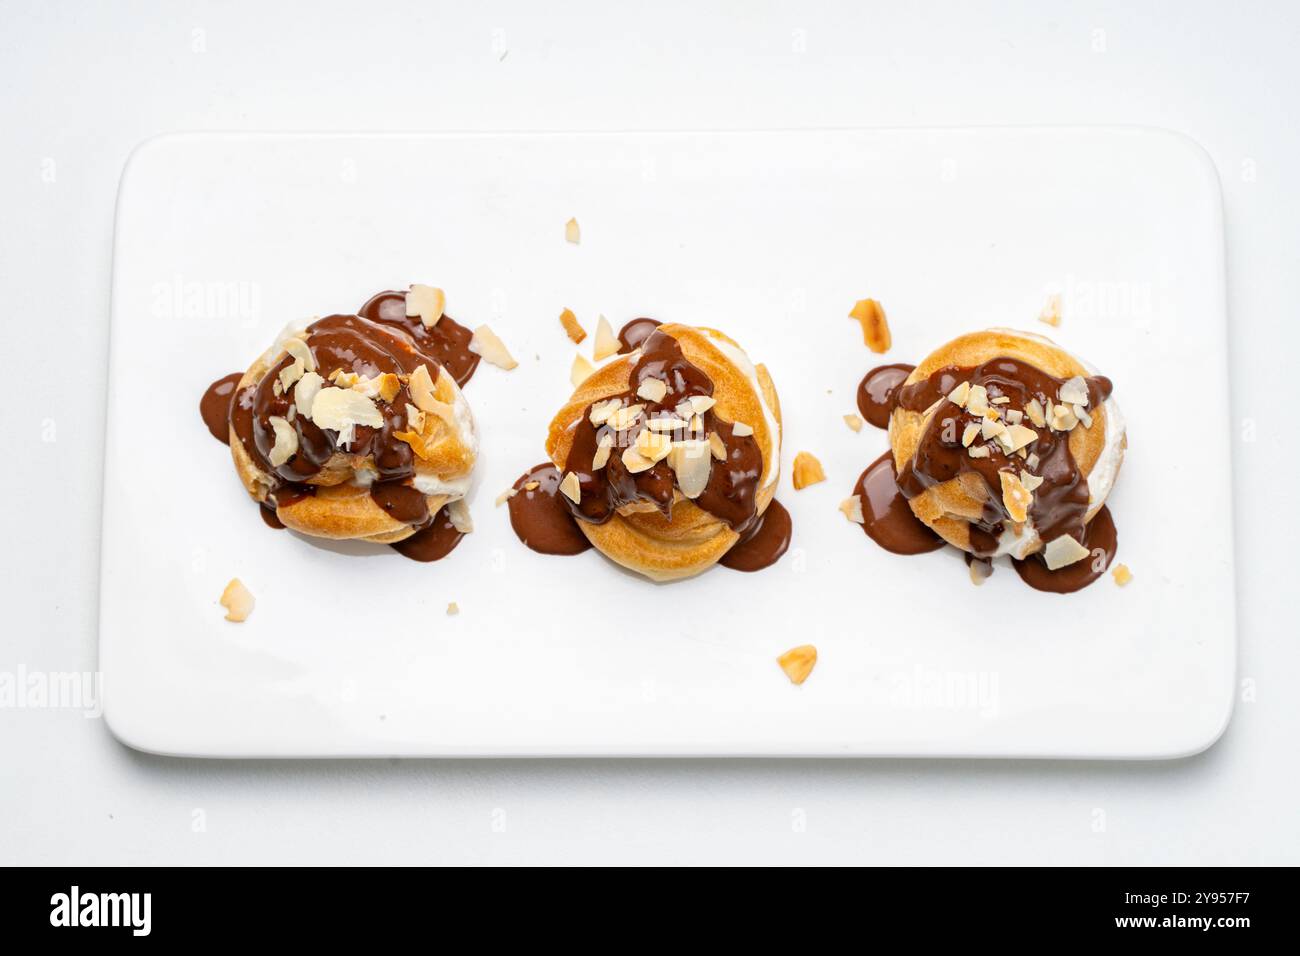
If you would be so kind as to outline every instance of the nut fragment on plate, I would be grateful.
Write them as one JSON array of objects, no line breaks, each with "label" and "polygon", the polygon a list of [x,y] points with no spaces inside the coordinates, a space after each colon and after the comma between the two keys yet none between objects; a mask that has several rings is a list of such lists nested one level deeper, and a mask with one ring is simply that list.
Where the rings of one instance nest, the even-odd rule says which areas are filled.
[{"label": "nut fragment on plate", "polygon": [[874,353],[885,353],[890,347],[893,341],[883,308],[875,299],[865,299],[857,302],[848,315],[859,322],[862,328],[864,343]]},{"label": "nut fragment on plate", "polygon": [[595,370],[593,365],[583,355],[579,354],[574,357],[571,368],[570,377],[572,385],[576,387],[582,384]]},{"label": "nut fragment on plate", "polygon": [[617,353],[622,346],[609,323],[602,313],[598,318],[593,347],[593,356],[596,361],[601,361]]},{"label": "nut fragment on plate", "polygon": [[860,524],[864,524],[864,517],[862,509],[862,501],[860,495],[854,495],[842,501],[839,506],[839,510],[845,515],[846,519],[852,522]]},{"label": "nut fragment on plate", "polygon": [[1059,327],[1061,320],[1062,298],[1060,294],[1053,294],[1048,296],[1045,304],[1038,317],[1039,321],[1053,327]]},{"label": "nut fragment on plate", "polygon": [[861,432],[864,422],[860,416],[854,413],[850,413],[843,416],[844,423],[854,432]]},{"label": "nut fragment on plate", "polygon": [[453,616],[459,614],[459,605],[455,602],[450,602],[447,607],[446,612],[447,616]]},{"label": "nut fragment on plate", "polygon": [[479,355],[490,363],[506,370],[511,370],[517,367],[518,363],[510,354],[503,341],[485,324],[475,329],[469,345],[469,351]]},{"label": "nut fragment on plate", "polygon": [[992,574],[992,563],[990,559],[977,558],[967,555],[968,571],[971,582],[976,586],[981,586]]},{"label": "nut fragment on plate", "polygon": [[1133,576],[1129,568],[1124,564],[1118,564],[1111,572],[1117,586],[1122,587],[1126,585],[1132,580]]},{"label": "nut fragment on plate", "polygon": [[406,295],[406,315],[410,317],[419,316],[423,325],[427,328],[432,328],[442,317],[445,306],[445,293],[439,288],[413,283]]},{"label": "nut fragment on plate", "polygon": [[560,315],[559,319],[561,324],[570,340],[577,345],[585,339],[587,334],[578,321],[572,310],[565,308]]},{"label": "nut fragment on plate", "polygon": [[826,477],[822,466],[818,459],[810,453],[800,451],[795,457],[793,464],[793,485],[796,490],[801,490],[810,485],[824,481]]},{"label": "nut fragment on plate", "polygon": [[789,650],[777,658],[777,662],[793,684],[800,685],[808,678],[817,662],[817,651],[814,645],[800,645]]},{"label": "nut fragment on plate", "polygon": [[242,583],[238,578],[232,578],[223,591],[219,603],[228,610],[224,620],[235,622],[244,622],[252,612],[255,602],[252,594]]},{"label": "nut fragment on plate", "polygon": [[572,218],[565,223],[565,237],[566,241],[572,244],[578,244],[580,241],[580,229],[576,218]]}]

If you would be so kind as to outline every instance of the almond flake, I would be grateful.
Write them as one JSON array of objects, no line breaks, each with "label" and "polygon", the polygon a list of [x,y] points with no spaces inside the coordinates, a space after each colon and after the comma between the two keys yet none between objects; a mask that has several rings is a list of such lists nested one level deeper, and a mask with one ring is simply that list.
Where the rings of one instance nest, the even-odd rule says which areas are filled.
[{"label": "almond flake", "polygon": [[613,445],[613,436],[607,431],[599,440],[597,449],[593,456],[592,466],[592,470],[596,471],[605,467],[610,456]]},{"label": "almond flake", "polygon": [[981,433],[981,425],[972,422],[966,425],[962,435],[961,442],[964,447],[970,447],[975,438]]},{"label": "almond flake", "polygon": [[1062,299],[1060,294],[1052,294],[1048,298],[1038,317],[1039,321],[1044,323],[1053,327],[1059,327],[1061,320]]},{"label": "almond flake", "polygon": [[668,458],[669,465],[675,473],[678,487],[686,498],[695,499],[705,490],[710,476],[712,461],[708,441],[692,439],[673,443]]},{"label": "almond flake", "polygon": [[1038,434],[1032,429],[1020,424],[1014,424],[1006,431],[1010,444],[1009,451],[1014,452],[1021,450],[1037,440]]},{"label": "almond flake", "polygon": [[565,223],[565,237],[566,241],[572,244],[578,244],[580,241],[580,229],[576,218],[572,218]]},{"label": "almond flake", "polygon": [[991,399],[991,404],[998,405],[1005,405],[1010,403],[1011,401],[1010,397],[1004,396],[999,396]]},{"label": "almond flake", "polygon": [[817,652],[814,645],[803,645],[791,649],[777,658],[777,662],[792,683],[800,686],[809,676],[817,662]]},{"label": "almond flake", "polygon": [[1070,405],[1060,404],[1054,405],[1051,426],[1055,431],[1067,432],[1073,429],[1078,423],[1078,419]]},{"label": "almond flake", "polygon": [[219,603],[228,610],[224,620],[238,623],[245,621],[252,612],[255,604],[254,597],[238,578],[232,578],[223,591]]},{"label": "almond flake", "polygon": [[990,455],[990,450],[987,445],[970,446],[967,451],[970,458],[988,458]]},{"label": "almond flake", "polygon": [[656,462],[641,455],[635,446],[629,446],[622,451],[621,460],[626,470],[633,475],[650,469]]},{"label": "almond flake", "polygon": [[883,308],[873,298],[857,301],[848,316],[857,320],[862,328],[864,344],[872,351],[879,354],[888,351],[892,343],[890,331]]},{"label": "almond flake", "polygon": [[1036,489],[1041,486],[1044,480],[1041,476],[1034,475],[1027,471],[1021,470],[1019,474],[1020,481],[1026,490],[1032,493]]},{"label": "almond flake", "polygon": [[574,356],[570,374],[571,383],[575,388],[581,385],[595,370],[594,366],[580,353]]},{"label": "almond flake", "polygon": [[989,410],[989,405],[986,388],[981,385],[972,385],[968,391],[965,406],[966,410],[977,416],[983,415]]},{"label": "almond flake", "polygon": [[734,436],[741,437],[753,436],[753,429],[747,424],[740,422],[733,423],[732,432]]},{"label": "almond flake", "polygon": [[711,452],[714,458],[720,461],[725,461],[727,457],[727,452],[725,444],[717,432],[710,432],[708,436],[708,440]]},{"label": "almond flake", "polygon": [[987,559],[975,558],[968,559],[968,572],[971,582],[977,586],[982,586],[985,581],[991,576],[993,570],[991,561]]},{"label": "almond flake", "polygon": [[839,505],[839,509],[849,521],[860,524],[864,524],[864,518],[862,508],[862,501],[860,496],[855,495],[843,500]]},{"label": "almond flake", "polygon": [[459,614],[459,605],[455,602],[451,602],[447,605],[446,612],[447,616],[454,616]]},{"label": "almond flake", "polygon": [[598,426],[607,422],[610,417],[622,404],[620,398],[614,398],[605,401],[594,403],[591,407],[589,415],[589,419],[591,423]]},{"label": "almond flake", "polygon": [[1023,411],[1016,409],[1007,409],[1004,416],[1007,422],[1012,425],[1017,425],[1022,422],[1024,415]]},{"label": "almond flake", "polygon": [[1129,568],[1123,564],[1119,564],[1111,571],[1116,585],[1122,587],[1126,585],[1132,580],[1133,576]]},{"label": "almond flake", "polygon": [[808,486],[824,481],[826,477],[822,466],[818,459],[810,453],[802,451],[796,454],[793,464],[793,472],[792,477],[794,488],[799,491]]},{"label": "almond flake", "polygon": [[305,371],[316,371],[317,367],[314,356],[307,342],[299,337],[289,337],[282,342],[283,346],[286,352],[296,360],[301,361]]},{"label": "almond flake", "polygon": [[615,408],[607,417],[606,424],[615,431],[621,431],[629,429],[638,421],[645,406],[641,404],[633,404],[628,406]]},{"label": "almond flake", "polygon": [[1091,429],[1093,422],[1093,418],[1083,405],[1074,405],[1073,410],[1080,423],[1084,425],[1085,429]]},{"label": "almond flake", "polygon": [[317,372],[306,372],[298,381],[294,390],[294,405],[298,408],[298,413],[309,420],[312,402],[325,382]]},{"label": "almond flake", "polygon": [[1062,384],[1059,391],[1059,397],[1061,401],[1072,405],[1088,405],[1089,399],[1087,385],[1082,376],[1075,376]]},{"label": "almond flake", "polygon": [[668,435],[647,428],[638,433],[635,442],[635,449],[641,456],[653,462],[661,461],[669,455],[672,447],[672,442]]},{"label": "almond flake", "polygon": [[967,381],[963,381],[948,394],[948,400],[957,405],[964,408],[970,391],[970,383]]},{"label": "almond flake", "polygon": [[993,439],[1006,432],[1006,426],[999,421],[989,419],[985,419],[982,424],[980,429],[981,435],[985,440]]},{"label": "almond flake", "polygon": [[1025,413],[1033,424],[1039,427],[1046,427],[1047,421],[1042,405],[1037,398],[1033,398],[1025,405]]},{"label": "almond flake", "polygon": [[470,352],[481,355],[484,360],[505,370],[512,370],[518,366],[518,362],[511,356],[502,340],[486,324],[478,327],[474,332],[468,348]]},{"label": "almond flake", "polygon": [[621,343],[615,335],[609,322],[602,314],[598,318],[593,347],[593,356],[596,361],[601,361],[618,352],[621,347]]},{"label": "almond flake", "polygon": [[1090,551],[1069,535],[1061,535],[1047,544],[1044,554],[1045,561],[1049,570],[1055,570],[1073,564],[1090,556]]},{"label": "almond flake", "polygon": [[853,432],[860,432],[863,427],[864,423],[863,419],[857,414],[847,414],[842,417],[845,423]]},{"label": "almond flake", "polygon": [[311,410],[311,420],[320,428],[338,431],[340,444],[351,445],[355,425],[380,428],[383,424],[383,415],[372,401],[356,391],[334,387],[321,388],[314,398]]},{"label": "almond flake", "polygon": [[1008,515],[1014,523],[1020,524],[1026,521],[1028,509],[1032,502],[1032,495],[1022,484],[1017,476],[1002,470],[999,474],[1002,492],[1002,501]]},{"label": "almond flake", "polygon": [[535,480],[525,483],[524,488],[525,491],[533,491],[537,490],[540,486],[540,482]]},{"label": "almond flake", "polygon": [[716,399],[711,396],[697,395],[687,399],[696,414],[702,415],[711,409],[716,405]]},{"label": "almond flake", "polygon": [[417,433],[422,433],[424,429],[425,419],[425,413],[409,403],[405,403],[405,412],[408,428]]},{"label": "almond flake", "polygon": [[512,498],[518,493],[514,487],[507,489],[498,496],[495,501],[495,505],[498,507]]},{"label": "almond flake", "polygon": [[669,416],[657,416],[647,420],[646,425],[650,430],[660,432],[671,432],[679,430],[686,429],[689,425],[688,421]]},{"label": "almond flake", "polygon": [[643,381],[639,386],[636,393],[638,397],[654,403],[662,402],[668,391],[667,383],[662,380],[650,378]]},{"label": "almond flake", "polygon": [[423,325],[427,328],[433,328],[442,317],[445,306],[445,294],[440,288],[417,284],[412,284],[405,298],[405,312],[408,317],[419,316]]},{"label": "almond flake", "polygon": [[572,472],[568,472],[559,485],[559,489],[562,494],[576,504],[580,502],[581,496],[580,484],[578,476]]},{"label": "almond flake", "polygon": [[470,534],[473,530],[473,524],[467,501],[463,498],[458,498],[446,505],[444,510],[448,519],[454,528],[461,534]]},{"label": "almond flake", "polygon": [[285,418],[278,416],[270,416],[268,420],[274,432],[274,445],[268,457],[269,463],[274,467],[278,467],[288,461],[298,450],[298,438],[296,430]]},{"label": "almond flake", "polygon": [[295,358],[293,362],[283,368],[279,373],[277,384],[279,388],[277,395],[287,393],[292,386],[299,380],[304,373],[305,369],[304,363],[299,359]]},{"label": "almond flake", "polygon": [[575,315],[570,309],[565,308],[560,315],[559,319],[568,337],[573,343],[578,344],[585,339],[587,334],[577,320]]},{"label": "almond flake", "polygon": [[1027,457],[1026,462],[1027,466],[1031,471],[1037,469],[1040,464],[1040,457],[1035,453],[1030,453]]}]

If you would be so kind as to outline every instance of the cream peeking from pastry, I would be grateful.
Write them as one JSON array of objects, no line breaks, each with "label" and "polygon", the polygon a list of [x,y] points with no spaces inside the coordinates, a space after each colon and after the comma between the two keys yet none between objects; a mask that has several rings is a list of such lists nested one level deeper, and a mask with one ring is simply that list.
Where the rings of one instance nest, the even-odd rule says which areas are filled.
[{"label": "cream peeking from pastry", "polygon": [[596,337],[618,343],[616,356],[584,378],[550,424],[546,447],[550,461],[521,476],[508,500],[512,525],[526,545],[543,553],[574,554],[591,545],[619,564],[659,582],[691,577],[718,563],[748,572],[773,564],[789,546],[790,515],[774,498],[779,472],[781,421],[779,399],[765,366],[753,363],[736,343],[717,330],[638,319],[627,324],[615,339],[611,329]]},{"label": "cream peeking from pastry", "polygon": [[889,429],[890,451],[866,469],[854,490],[859,512],[852,515],[881,546],[898,553],[921,553],[950,543],[978,561],[1009,555],[1028,584],[1041,590],[1072,592],[1100,577],[1114,556],[1117,535],[1105,502],[1117,478],[1126,445],[1125,427],[1108,380],[1041,335],[995,329],[963,335],[939,348],[915,367],[896,364],[873,369],[859,387],[859,406],[865,420]]},{"label": "cream peeking from pastry", "polygon": [[266,523],[322,538],[383,543],[416,560],[429,561],[445,556],[471,527],[465,499],[479,449],[473,416],[460,387],[470,379],[481,357],[473,346],[478,337],[443,313],[445,298],[439,289],[416,285],[407,292],[383,292],[371,298],[354,314],[335,314],[287,331],[245,371],[218,380],[205,394],[200,408],[212,434],[230,445],[235,468],[249,495],[261,505]]}]

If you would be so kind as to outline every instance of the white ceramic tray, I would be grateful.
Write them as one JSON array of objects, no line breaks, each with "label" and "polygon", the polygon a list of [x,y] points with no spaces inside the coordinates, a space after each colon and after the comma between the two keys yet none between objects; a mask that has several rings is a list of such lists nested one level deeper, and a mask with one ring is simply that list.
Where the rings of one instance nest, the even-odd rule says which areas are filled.
[{"label": "white ceramic tray", "polygon": [[[175,135],[146,142],[124,171],[116,229],[101,588],[101,656],[108,722],[122,742],[151,752],[211,756],[482,755],[922,755],[1155,758],[1192,754],[1216,740],[1231,714],[1235,645],[1221,205],[1216,173],[1205,153],[1185,138],[1154,130],[998,130],[506,135]],[[859,377],[875,363],[847,309],[869,295],[887,306],[895,341],[887,361],[914,361],[954,334],[995,324],[1051,332],[1034,320],[1050,291],[1064,293],[1065,321],[1053,336],[1112,377],[1129,425],[1130,451],[1111,505],[1134,582],[1122,590],[1107,578],[1075,596],[1037,594],[1006,567],[977,590],[955,552],[900,559],[877,548],[835,510],[862,469],[886,447],[883,433],[844,427]],[[287,321],[354,308],[376,291],[418,280],[446,288],[449,312],[465,324],[491,323],[522,362],[513,373],[484,365],[467,388],[484,447],[472,504],[477,530],[444,562],[421,566],[383,548],[352,555],[265,528],[196,410],[204,386],[259,353]],[[522,547],[493,498],[543,455],[545,425],[567,394],[573,349],[556,320],[567,306],[591,329],[598,312],[617,322],[640,315],[723,328],[772,370],[787,421],[781,498],[795,517],[793,549],[776,567],[752,576],[720,568],[692,581],[654,587],[590,552],[575,558],[543,557]],[[773,658],[805,641],[817,644],[821,660],[807,684],[792,687]],[[257,610],[244,625],[226,623],[216,598],[233,575],[255,592]],[[798,493],[789,486],[789,459],[803,448],[821,457],[830,480]],[[577,216],[582,245],[566,244],[562,225]]]}]

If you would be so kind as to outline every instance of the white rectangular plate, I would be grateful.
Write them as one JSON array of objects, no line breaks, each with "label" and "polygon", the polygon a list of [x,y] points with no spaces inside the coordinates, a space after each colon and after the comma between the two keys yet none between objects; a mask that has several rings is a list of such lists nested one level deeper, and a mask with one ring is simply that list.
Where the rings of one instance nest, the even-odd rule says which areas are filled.
[{"label": "white rectangular plate", "polygon": [[[116,231],[102,562],[101,653],[107,719],[118,738],[144,751],[205,756],[486,755],[926,755],[1141,758],[1187,755],[1213,743],[1231,714],[1235,648],[1221,205],[1216,173],[1206,154],[1185,138],[1159,131],[1049,129],[522,135],[172,135],[143,144],[123,173]],[[1120,590],[1108,577],[1074,596],[1034,593],[1006,566],[977,590],[954,551],[903,559],[881,551],[836,511],[861,470],[887,446],[883,432],[845,428],[859,378],[875,364],[847,310],[868,295],[886,305],[895,341],[886,361],[915,361],[957,333],[995,325],[1046,332],[1112,377],[1129,426],[1130,449],[1111,506],[1134,582]],[[265,527],[196,409],[209,381],[247,366],[287,322],[357,308],[371,293],[418,280],[445,288],[450,315],[471,326],[489,322],[522,362],[512,373],[484,365],[467,388],[483,441],[472,505],[476,529],[446,561],[422,566],[381,548],[356,557]],[[599,312],[617,324],[639,315],[722,328],[771,369],[785,413],[782,490],[796,526],[791,551],[777,566],[752,576],[719,568],[691,581],[653,586],[592,553],[548,558],[523,548],[493,498],[542,458],[547,422],[567,396],[573,348],[556,319],[567,306],[592,330]],[[789,646],[811,642],[821,658],[807,684],[793,687],[773,660]],[[217,597],[235,575],[256,594],[256,612],[241,626],[225,622]],[[787,469],[799,449],[821,458],[829,481],[795,493]],[[1055,332],[1034,321],[1050,291],[1064,293],[1064,323]],[[570,216],[581,222],[581,245],[563,241]]]}]

